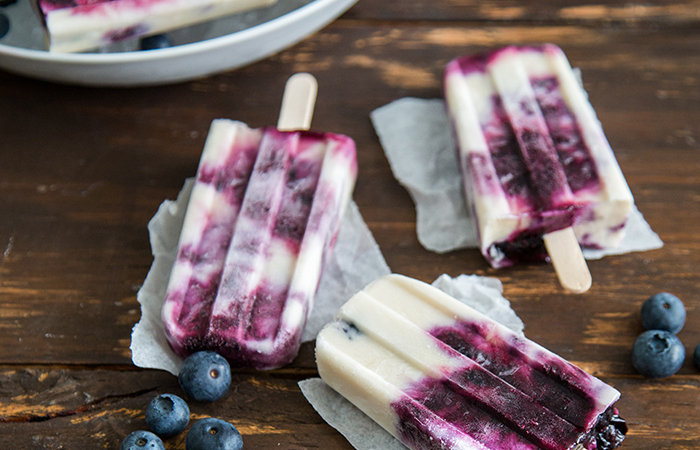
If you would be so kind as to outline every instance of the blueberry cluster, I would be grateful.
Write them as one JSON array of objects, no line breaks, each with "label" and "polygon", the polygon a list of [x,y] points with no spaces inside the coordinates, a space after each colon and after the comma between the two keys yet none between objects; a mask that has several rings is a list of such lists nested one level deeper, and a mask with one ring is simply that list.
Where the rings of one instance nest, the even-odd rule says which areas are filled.
[{"label": "blueberry cluster", "polygon": [[[633,347],[632,360],[635,369],[644,376],[650,378],[666,378],[678,372],[683,364],[685,357],[685,349],[681,341],[676,335],[684,326],[686,319],[686,310],[682,301],[677,297],[669,293],[660,293],[652,296],[643,303],[641,310],[642,325],[647,329],[636,340]],[[694,357],[696,365],[700,368],[700,344],[695,350]]]},{"label": "blueberry cluster", "polygon": [[[147,405],[145,412],[145,421],[150,431],[138,430],[128,435],[121,444],[120,450],[166,450],[162,439],[174,436],[184,431],[190,420],[190,411],[188,405],[182,398],[172,394],[160,394]],[[231,379],[230,366],[224,358],[214,352],[204,351],[192,354],[183,363],[178,378],[179,384],[188,397],[196,401],[212,402],[224,396],[230,387]],[[235,426],[223,420],[215,418],[205,418],[194,423],[186,435],[186,450],[241,450],[243,446],[242,438]]]}]

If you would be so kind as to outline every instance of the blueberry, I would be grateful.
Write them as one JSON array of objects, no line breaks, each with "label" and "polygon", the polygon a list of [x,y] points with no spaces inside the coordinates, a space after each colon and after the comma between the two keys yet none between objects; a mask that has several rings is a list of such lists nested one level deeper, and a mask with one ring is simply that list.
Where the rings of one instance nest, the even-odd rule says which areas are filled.
[{"label": "blueberry", "polygon": [[182,366],[178,377],[180,386],[189,397],[197,401],[212,402],[224,396],[228,390],[231,382],[231,373],[229,364],[223,357],[212,351],[201,351],[193,354],[186,358]]},{"label": "blueberry", "polygon": [[10,29],[10,21],[8,17],[4,14],[0,13],[0,38],[1,38],[5,37],[8,33]]},{"label": "blueberry", "polygon": [[142,38],[140,42],[140,46],[141,50],[151,50],[167,48],[173,46],[167,36],[162,34],[157,34],[159,35],[155,35]]},{"label": "blueberry", "polygon": [[154,398],[148,405],[145,411],[145,419],[149,429],[162,438],[166,438],[174,436],[184,430],[189,421],[190,411],[186,402],[179,397],[172,394],[163,394]]},{"label": "blueberry", "polygon": [[685,323],[686,317],[686,310],[681,300],[677,297],[669,293],[660,293],[652,296],[643,303],[641,310],[641,317],[644,327],[648,330],[664,330],[676,334],[681,330]]},{"label": "blueberry", "polygon": [[205,418],[195,423],[188,432],[186,440],[186,450],[241,450],[243,446],[242,437],[236,428],[231,424],[220,419],[212,418]]},{"label": "blueberry", "polygon": [[700,369],[700,344],[697,344],[699,345],[695,348],[693,357],[696,368]]},{"label": "blueberry", "polygon": [[164,445],[160,438],[151,432],[139,430],[140,431],[135,431],[128,435],[121,443],[120,450],[165,450]]},{"label": "blueberry", "polygon": [[676,335],[664,330],[649,330],[642,333],[636,340],[633,347],[632,360],[634,366],[637,371],[644,376],[650,378],[663,378],[668,377],[676,373],[681,367],[685,358],[685,348]]}]

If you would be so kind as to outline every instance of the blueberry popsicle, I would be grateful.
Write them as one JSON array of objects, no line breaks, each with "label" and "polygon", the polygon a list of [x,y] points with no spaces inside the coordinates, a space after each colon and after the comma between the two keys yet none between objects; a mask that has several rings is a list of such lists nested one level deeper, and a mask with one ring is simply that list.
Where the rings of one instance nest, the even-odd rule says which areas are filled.
[{"label": "blueberry popsicle", "polygon": [[584,247],[607,248],[616,246],[623,237],[625,225],[633,204],[633,197],[593,109],[561,49],[550,44],[540,46],[508,47],[491,52],[457,58],[447,65],[445,76],[445,96],[456,137],[466,196],[476,218],[481,251],[494,268],[505,267],[523,261],[548,259],[548,255],[543,243],[543,235],[572,227],[579,244]]},{"label": "blueberry popsicle", "polygon": [[61,52],[76,52],[94,49],[100,46],[135,37],[152,35],[206,21],[247,10],[272,4],[277,0],[33,0],[42,16],[50,51]]},{"label": "blueberry popsicle", "polygon": [[551,352],[481,314],[430,285],[399,275],[389,275],[372,283],[342,306],[334,321],[325,327],[317,338],[316,355],[319,372],[324,381],[408,447],[414,450],[441,449],[517,450],[532,449],[567,450],[605,450],[617,448],[625,438],[626,426],[614,406],[619,397],[618,391]]},{"label": "blueberry popsicle", "polygon": [[265,369],[279,367],[291,361],[297,354],[306,321],[311,310],[325,261],[331,252],[345,208],[350,199],[357,172],[355,144],[349,137],[337,134],[308,131],[283,131],[274,127],[254,129],[240,122],[222,119],[213,122],[207,138],[181,232],[177,258],[172,270],[162,311],[167,340],[176,353],[183,356],[200,349],[214,350],[231,361],[232,366]]}]

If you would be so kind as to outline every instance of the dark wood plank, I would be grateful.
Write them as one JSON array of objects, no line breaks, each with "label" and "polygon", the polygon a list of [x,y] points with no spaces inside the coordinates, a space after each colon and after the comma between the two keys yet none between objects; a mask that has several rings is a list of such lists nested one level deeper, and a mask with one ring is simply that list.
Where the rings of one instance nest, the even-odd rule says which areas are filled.
[{"label": "dark wood plank", "polygon": [[[57,368],[2,369],[0,376],[3,381],[0,391],[0,435],[15,448],[117,448],[122,439],[133,430],[145,429],[144,410],[149,401],[161,392],[184,396],[173,376],[158,371],[132,371],[88,370]],[[323,421],[303,397],[297,386],[297,380],[313,375],[308,372],[277,372],[260,374],[246,373],[234,374],[232,390],[222,399],[210,404],[188,401],[191,411],[190,427],[197,419],[215,417],[230,421],[241,431],[246,449],[256,449],[275,447],[294,449],[321,448],[352,449],[346,440]],[[697,375],[677,375],[668,380],[650,381],[637,376],[607,377],[603,379],[622,391],[623,395],[618,405],[631,429],[623,448],[644,450],[659,449],[696,449],[700,443],[700,430],[694,415],[686,413],[695,406],[698,390]],[[187,429],[182,433],[165,441],[166,448],[183,450]]]},{"label": "dark wood plank", "polygon": [[[130,328],[139,317],[135,294],[151,263],[146,224],[164,198],[174,198],[186,177],[193,175],[210,121],[217,117],[234,117],[256,125],[274,122],[284,79],[294,71],[308,70],[317,74],[321,88],[315,122],[316,127],[353,135],[359,145],[360,173],[355,198],[393,270],[429,281],[444,273],[478,272],[502,277],[510,298],[517,301],[538,292],[552,288],[552,274],[548,267],[527,267],[495,272],[473,250],[438,256],[422,249],[415,238],[413,207],[409,197],[393,178],[367,116],[374,108],[404,96],[439,97],[443,63],[462,53],[513,42],[555,41],[565,48],[573,64],[582,69],[583,79],[638,202],[639,207],[667,243],[665,250],[592,263],[597,288],[613,296],[630,289],[630,278],[606,269],[612,264],[629,275],[648,272],[647,285],[635,287],[640,294],[663,288],[691,293],[698,244],[695,230],[684,223],[698,221],[698,208],[683,207],[694,203],[697,189],[697,125],[700,114],[693,103],[700,96],[697,75],[700,64],[695,37],[682,32],[599,30],[573,27],[493,28],[477,31],[428,26],[397,28],[339,23],[289,51],[248,68],[199,81],[161,88],[122,90],[101,90],[64,87],[3,75],[2,94],[12,99],[14,92],[25,92],[27,105],[41,101],[42,107],[19,108],[4,122],[16,124],[2,133],[2,147],[12,149],[1,154],[4,219],[1,223],[4,249],[1,316],[3,326],[1,362],[127,364]],[[337,55],[338,45],[349,50]],[[33,133],[36,123],[47,124]]]},{"label": "dark wood plank", "polygon": [[[172,375],[154,371],[123,371],[55,369],[7,369],[0,372],[3,381],[0,391],[0,433],[5,444],[11,443],[14,449],[46,448],[50,449],[73,448],[118,448],[122,440],[132,431],[147,429],[144,416],[145,408],[152,398],[161,393],[173,393],[186,398]],[[292,449],[319,448],[321,443],[340,449],[351,449],[345,439],[328,426],[305,400],[297,386],[297,379],[305,373],[290,374],[281,372],[272,375],[246,374],[233,374],[233,387],[224,398],[214,403],[188,402],[191,414],[190,424],[184,432],[166,440],[166,448],[184,450],[187,430],[198,420],[207,417],[221,418],[234,424],[243,436],[245,449],[278,447]]]},{"label": "dark wood plank", "polygon": [[542,2],[526,2],[511,0],[502,1],[498,0],[485,1],[469,0],[441,0],[429,2],[418,0],[407,0],[400,2],[360,1],[345,17],[368,20],[449,21],[480,22],[505,22],[510,23],[521,22],[539,24],[551,23],[583,24],[602,26],[618,25],[627,27],[648,26],[673,26],[695,24],[700,18],[697,13],[700,3],[696,0],[674,1],[664,1],[658,0],[641,3],[634,3],[621,0],[607,0],[603,2],[591,0],[561,0]]},{"label": "dark wood plank", "polygon": [[[187,83],[142,89],[90,89],[49,84],[0,72],[0,96],[9,107],[0,108],[0,384],[0,440],[9,448],[115,448],[127,433],[143,426],[143,408],[155,393],[179,390],[174,377],[161,372],[133,369],[128,349],[131,328],[140,315],[135,295],[152,262],[146,225],[164,199],[175,197],[185,179],[194,174],[210,121],[218,117],[236,118],[257,126],[275,123],[285,78],[297,71],[310,71],[319,78],[320,90],[314,127],[352,135],[358,143],[360,171],[355,198],[392,270],[430,282],[441,274],[474,273],[497,277],[504,282],[505,294],[526,324],[526,335],[616,386],[622,393],[620,408],[632,427],[625,449],[681,449],[700,448],[696,415],[700,375],[689,357],[700,338],[698,269],[700,265],[698,152],[700,136],[700,42],[695,28],[698,2],[647,2],[643,6],[620,2],[550,2],[545,5],[532,3],[410,0],[402,3],[362,1],[338,22],[287,51],[246,68]],[[581,68],[583,80],[643,214],[666,243],[664,249],[609,258],[589,263],[595,281],[591,292],[581,296],[564,295],[547,265],[524,266],[498,271],[491,269],[475,249],[440,255],[422,249],[415,236],[415,214],[410,197],[394,179],[369,121],[371,110],[404,96],[439,98],[443,64],[460,54],[508,44],[552,41],[563,47],[573,64]],[[316,375],[311,342],[289,368],[267,373],[237,372],[233,393],[216,405],[193,405],[194,417],[220,416],[239,424],[248,448],[350,448],[345,439],[322,422],[295,386],[299,380]],[[649,381],[636,374],[630,362],[632,342],[641,330],[638,308],[649,295],[666,290],[681,296],[688,309],[688,323],[679,334],[689,355],[679,374],[667,380]],[[183,437],[168,441],[167,448],[184,449]]]}]

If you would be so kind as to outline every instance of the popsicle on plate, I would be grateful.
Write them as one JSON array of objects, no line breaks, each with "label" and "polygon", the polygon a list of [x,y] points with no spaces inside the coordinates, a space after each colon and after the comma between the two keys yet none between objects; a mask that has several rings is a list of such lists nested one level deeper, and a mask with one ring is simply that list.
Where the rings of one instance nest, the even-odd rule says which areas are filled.
[{"label": "popsicle on plate", "polygon": [[445,94],[448,111],[454,127],[466,196],[476,219],[481,251],[494,268],[506,267],[522,261],[546,260],[549,255],[543,243],[543,236],[572,227],[576,238],[582,247],[607,248],[617,246],[623,237],[626,222],[633,205],[632,195],[594,111],[562,50],[554,45],[546,44],[539,46],[507,47],[490,52],[458,58],[447,64],[445,76]]},{"label": "popsicle on plate", "polygon": [[230,360],[233,367],[274,368],[290,362],[297,354],[306,320],[311,310],[325,261],[331,252],[345,208],[351,197],[357,172],[355,144],[349,137],[337,134],[308,131],[282,131],[273,127],[254,129],[240,122],[222,119],[213,121],[207,138],[181,232],[177,258],[172,270],[162,311],[162,317],[168,341],[176,353],[183,356],[201,349],[213,350]]},{"label": "popsicle on plate", "polygon": [[319,372],[323,380],[408,447],[414,450],[449,449],[508,450],[605,450],[617,448],[625,438],[626,426],[614,406],[620,395],[617,390],[535,343],[517,334],[430,285],[400,275],[389,275],[371,284],[341,307],[334,321],[325,327],[317,338],[316,355]]},{"label": "popsicle on plate", "polygon": [[152,35],[210,20],[220,17],[272,4],[277,0],[32,0],[43,18],[49,50],[57,52],[77,52],[94,49],[100,46],[136,37]]}]

